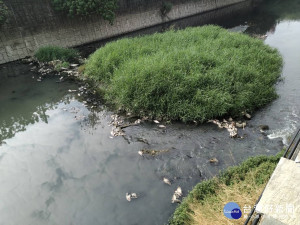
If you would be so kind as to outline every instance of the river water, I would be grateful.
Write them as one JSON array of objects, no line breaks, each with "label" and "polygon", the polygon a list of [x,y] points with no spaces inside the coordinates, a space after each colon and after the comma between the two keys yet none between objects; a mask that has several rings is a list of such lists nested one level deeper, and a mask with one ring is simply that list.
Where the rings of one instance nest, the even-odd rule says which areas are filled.
[{"label": "river water", "polygon": [[[262,154],[267,155],[274,155],[288,143],[288,139],[299,126],[300,118],[300,40],[300,0],[267,1],[258,9],[247,8],[229,17],[225,12],[223,19],[216,19],[211,13],[207,16],[210,20],[197,16],[170,24],[176,27],[195,26],[214,21],[234,31],[267,35],[265,43],[278,49],[284,58],[284,64],[281,81],[275,86],[280,97],[267,106],[255,113],[245,129],[239,131],[241,135],[245,135],[245,139],[230,139],[226,130],[222,130],[211,124],[198,125],[177,123],[167,124],[166,130],[159,129],[155,123],[144,123],[124,129],[127,136],[111,138],[109,122],[113,113],[101,106],[94,107],[84,104],[85,98],[67,90],[75,90],[80,86],[71,81],[57,83],[58,78],[50,77],[38,83],[36,74],[29,71],[30,66],[18,63],[8,64],[0,67],[0,198],[0,225],[106,225],[165,225],[177,205],[171,204],[171,197],[177,186],[181,186],[185,196],[197,182],[217,174],[221,170],[241,162],[250,156]],[[137,152],[141,149],[168,149],[169,151],[156,156],[140,156]],[[126,192],[136,192],[140,198],[128,203],[125,198]],[[270,130],[265,134],[259,133],[260,124],[269,124]],[[171,187],[162,182],[162,177],[168,177],[172,183]],[[209,159],[216,156],[219,164],[210,164]],[[141,138],[147,139],[148,143],[140,142]],[[93,49],[96,44],[85,49]],[[153,29],[142,32],[152,32]]]}]

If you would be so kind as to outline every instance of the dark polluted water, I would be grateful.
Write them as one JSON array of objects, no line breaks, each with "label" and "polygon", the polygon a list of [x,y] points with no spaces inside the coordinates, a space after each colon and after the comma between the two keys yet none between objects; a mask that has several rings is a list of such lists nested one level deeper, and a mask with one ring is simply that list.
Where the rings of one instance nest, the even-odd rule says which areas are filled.
[{"label": "dark polluted water", "polygon": [[[201,125],[174,123],[167,126],[166,130],[161,129],[153,122],[125,128],[126,136],[110,138],[111,125],[109,126],[112,113],[101,107],[93,108],[84,104],[85,99],[76,92],[67,92],[78,88],[78,84],[71,82],[56,83],[58,78],[48,78],[40,82],[36,82],[36,75],[29,71],[30,67],[17,63],[0,66],[0,140],[2,144],[0,148],[0,225],[39,225],[43,224],[56,225],[106,225],[159,225],[166,224],[176,206],[171,203],[171,197],[177,186],[181,186],[185,196],[197,182],[217,174],[221,170],[239,163],[250,156],[262,154],[273,155],[279,152],[299,125],[300,117],[300,75],[300,47],[299,43],[300,29],[300,1],[293,1],[267,1],[261,8],[224,20],[223,26],[236,31],[267,35],[266,43],[278,49],[284,58],[283,79],[277,85],[277,91],[280,97],[264,108],[254,114],[245,130],[240,130],[240,134],[246,134],[246,139],[230,139],[227,131],[210,124]],[[137,152],[142,149],[168,149],[169,151],[153,157],[147,156],[141,157]],[[125,198],[126,192],[135,192],[141,197],[128,203]],[[260,133],[259,128],[260,124],[267,124],[270,128],[266,135]],[[162,182],[162,177],[168,177],[172,183],[171,187]],[[219,163],[215,165],[208,162],[211,157],[217,157]],[[187,20],[177,21],[178,27],[188,24]],[[197,19],[191,17],[191,26],[196,26]],[[140,142],[141,138],[146,139],[148,143]]]}]

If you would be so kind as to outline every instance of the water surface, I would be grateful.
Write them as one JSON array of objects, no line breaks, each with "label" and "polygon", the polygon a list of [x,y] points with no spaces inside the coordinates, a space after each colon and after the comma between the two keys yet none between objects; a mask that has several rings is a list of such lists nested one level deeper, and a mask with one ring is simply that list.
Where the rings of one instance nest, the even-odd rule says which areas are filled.
[{"label": "water surface", "polygon": [[[300,88],[300,47],[299,43],[300,29],[300,5],[298,0],[290,1],[267,1],[263,7],[235,17],[222,23],[224,27],[252,34],[267,34],[266,43],[278,49],[284,58],[283,79],[276,87],[280,97],[256,113],[245,130],[240,130],[240,135],[245,135],[246,139],[230,139],[226,130],[222,130],[211,124],[200,125],[176,123],[168,125],[166,130],[159,129],[155,123],[143,123],[139,126],[126,128],[126,137],[110,138],[110,122],[112,113],[103,107],[92,108],[83,103],[84,99],[75,92],[69,93],[69,89],[77,89],[78,85],[73,82],[56,83],[57,77],[48,78],[38,83],[35,74],[29,71],[30,66],[17,63],[1,66],[0,71],[0,140],[2,144],[0,148],[0,225],[39,225],[43,224],[60,225],[106,225],[144,225],[165,224],[177,205],[171,205],[171,197],[177,186],[181,186],[185,195],[197,183],[218,173],[218,171],[237,164],[248,157],[261,154],[274,155],[280,150],[299,125],[300,117]],[[142,157],[137,153],[141,148],[152,149],[168,149],[169,151],[155,157],[148,156]],[[141,196],[130,203],[125,200],[125,192],[136,192]],[[266,123],[270,128],[266,135],[260,133],[259,126]],[[190,21],[192,26],[203,23],[202,18],[192,17]],[[173,182],[172,186],[165,185],[162,181],[162,177],[167,177]],[[208,163],[211,157],[218,157],[219,163],[215,165]],[[177,20],[178,27],[188,23],[186,18],[183,22]],[[139,141],[140,137],[148,140],[148,144]]]}]

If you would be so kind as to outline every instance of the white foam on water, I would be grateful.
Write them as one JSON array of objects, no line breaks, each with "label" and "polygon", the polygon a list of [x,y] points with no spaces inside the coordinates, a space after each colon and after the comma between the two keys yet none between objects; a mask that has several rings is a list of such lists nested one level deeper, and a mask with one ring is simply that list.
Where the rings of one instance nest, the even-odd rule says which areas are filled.
[{"label": "white foam on water", "polygon": [[299,116],[296,112],[294,109],[291,113],[284,118],[285,124],[286,126],[281,129],[276,129],[270,132],[273,132],[267,136],[269,139],[282,138],[282,140],[283,144],[287,146],[289,143],[289,139],[295,132],[298,128],[297,126],[299,122]]}]

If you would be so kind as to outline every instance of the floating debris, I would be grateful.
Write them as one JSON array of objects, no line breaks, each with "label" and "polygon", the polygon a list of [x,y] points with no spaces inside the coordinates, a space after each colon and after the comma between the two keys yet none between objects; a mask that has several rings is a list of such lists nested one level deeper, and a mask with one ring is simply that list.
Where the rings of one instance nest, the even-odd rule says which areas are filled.
[{"label": "floating debris", "polygon": [[171,185],[171,183],[169,179],[164,177],[163,180],[164,183],[170,185]]},{"label": "floating debris", "polygon": [[130,202],[132,198],[133,199],[137,199],[138,197],[139,196],[135,193],[129,193],[131,194],[127,193],[126,194],[126,200]]},{"label": "floating debris", "polygon": [[167,152],[170,150],[168,149],[157,150],[149,149],[143,149],[138,152],[141,156],[144,155],[148,155],[155,156],[161,153]]},{"label": "floating debris", "polygon": [[174,193],[178,198],[182,196],[182,191],[181,187],[178,187],[175,191],[175,193]]},{"label": "floating debris", "polygon": [[[238,131],[237,133],[236,123],[234,121],[230,122],[226,121],[228,120],[223,119],[223,122],[219,122],[221,121],[214,119],[216,120],[209,120],[208,122],[214,123],[214,124],[218,125],[219,128],[226,128],[230,135],[230,137],[234,138],[238,137]],[[246,122],[242,122],[244,123],[241,123],[241,128],[243,128],[243,130],[246,125]]]},{"label": "floating debris", "polygon": [[250,120],[251,119],[251,115],[250,114],[246,112],[242,112],[242,114],[246,119]]},{"label": "floating debris", "polygon": [[215,158],[212,158],[208,161],[211,163],[218,163],[219,162],[217,158],[213,157]]},{"label": "floating debris", "polygon": [[241,121],[237,122],[236,121],[235,126],[238,128],[243,128],[244,129],[246,127],[247,123],[245,122],[239,122]]},{"label": "floating debris", "polygon": [[137,120],[133,123],[136,125],[140,124],[142,120],[140,119]]},{"label": "floating debris", "polygon": [[77,92],[77,90],[73,90],[69,89],[68,92],[72,93],[73,92]]},{"label": "floating debris", "polygon": [[172,199],[172,201],[170,202],[175,203],[181,203],[181,202],[177,197],[175,194],[173,194]]},{"label": "floating debris", "polygon": [[172,197],[172,203],[180,203],[181,201],[179,198],[181,197],[183,193],[182,194],[182,190],[181,187],[178,187],[175,191]]},{"label": "floating debris", "polygon": [[260,125],[259,127],[261,131],[269,130],[269,126],[267,125]]},{"label": "floating debris", "polygon": [[131,198],[137,199],[138,197],[136,193],[131,193]]},{"label": "floating debris", "polygon": [[115,137],[118,136],[124,136],[125,134],[120,127],[115,127],[117,128],[113,128],[111,132],[111,135]]},{"label": "floating debris", "polygon": [[131,200],[131,195],[127,193],[126,194],[126,200],[130,202]]}]

